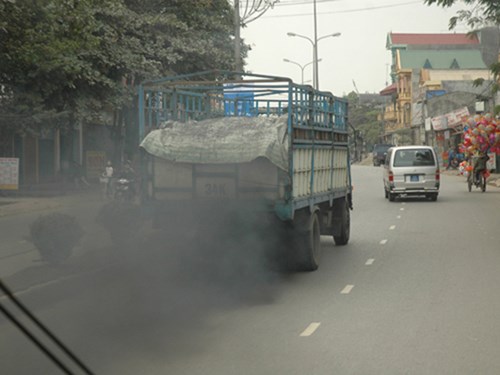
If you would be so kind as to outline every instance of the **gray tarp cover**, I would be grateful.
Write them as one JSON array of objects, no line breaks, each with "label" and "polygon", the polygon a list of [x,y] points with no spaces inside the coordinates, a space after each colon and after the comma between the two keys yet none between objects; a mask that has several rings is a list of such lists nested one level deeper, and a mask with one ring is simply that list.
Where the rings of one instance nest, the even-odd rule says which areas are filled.
[{"label": "gray tarp cover", "polygon": [[152,131],[147,135],[140,145],[149,153],[157,157],[172,161],[187,163],[217,164],[224,163],[238,163],[249,162],[259,157],[265,157],[278,167],[284,170],[288,170],[288,148],[286,132],[287,128],[286,116],[274,116],[268,117],[261,116],[257,117],[226,117],[181,123],[171,121],[165,124],[165,128]]}]

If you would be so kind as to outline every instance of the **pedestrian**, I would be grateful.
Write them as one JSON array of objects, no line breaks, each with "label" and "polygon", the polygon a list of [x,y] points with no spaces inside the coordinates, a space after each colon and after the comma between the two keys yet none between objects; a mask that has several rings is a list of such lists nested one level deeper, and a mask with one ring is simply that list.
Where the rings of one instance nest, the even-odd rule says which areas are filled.
[{"label": "pedestrian", "polygon": [[103,182],[104,186],[104,196],[107,197],[112,197],[113,193],[112,183],[114,175],[114,169],[110,160],[106,164],[105,169],[102,175],[101,181]]}]

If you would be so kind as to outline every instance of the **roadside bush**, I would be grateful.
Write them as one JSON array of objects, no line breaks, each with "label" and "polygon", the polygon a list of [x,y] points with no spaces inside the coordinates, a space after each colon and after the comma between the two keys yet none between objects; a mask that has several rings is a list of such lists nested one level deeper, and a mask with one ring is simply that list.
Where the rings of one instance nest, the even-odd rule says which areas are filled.
[{"label": "roadside bush", "polygon": [[30,239],[40,253],[42,260],[55,264],[62,262],[72,254],[72,250],[79,242],[84,233],[76,218],[70,215],[61,213],[51,213],[41,216],[32,223],[30,227]]}]

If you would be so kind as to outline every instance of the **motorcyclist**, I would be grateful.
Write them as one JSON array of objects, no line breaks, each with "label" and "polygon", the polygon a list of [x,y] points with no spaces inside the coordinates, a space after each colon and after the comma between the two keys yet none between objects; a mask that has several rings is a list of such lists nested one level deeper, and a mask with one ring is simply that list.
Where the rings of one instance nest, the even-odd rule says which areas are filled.
[{"label": "motorcyclist", "polygon": [[125,162],[120,174],[120,178],[122,178],[126,179],[130,181],[134,181],[135,179],[135,172],[132,166],[132,162],[129,160],[128,160]]},{"label": "motorcyclist", "polygon": [[132,197],[134,197],[136,192],[135,189],[135,182],[136,174],[132,166],[132,162],[128,159],[124,164],[119,176],[119,179],[127,179],[131,198]]}]

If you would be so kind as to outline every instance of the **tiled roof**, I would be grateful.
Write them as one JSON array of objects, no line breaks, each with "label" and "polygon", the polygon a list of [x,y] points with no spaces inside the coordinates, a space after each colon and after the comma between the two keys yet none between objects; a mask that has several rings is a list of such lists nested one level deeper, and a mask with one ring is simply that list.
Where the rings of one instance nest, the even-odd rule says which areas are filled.
[{"label": "tiled roof", "polygon": [[437,33],[425,34],[397,33],[390,33],[388,36],[388,48],[391,45],[475,45],[480,43],[476,36],[469,36],[464,33],[455,33],[441,34]]},{"label": "tiled roof", "polygon": [[392,84],[383,89],[379,94],[383,96],[387,95],[391,95],[393,93],[397,91],[397,85],[396,83],[392,83]]},{"label": "tiled roof", "polygon": [[485,69],[487,68],[482,58],[479,50],[413,50],[409,51],[404,50],[399,51],[400,55],[401,69],[408,69],[421,68],[432,69]]}]

